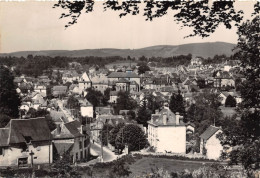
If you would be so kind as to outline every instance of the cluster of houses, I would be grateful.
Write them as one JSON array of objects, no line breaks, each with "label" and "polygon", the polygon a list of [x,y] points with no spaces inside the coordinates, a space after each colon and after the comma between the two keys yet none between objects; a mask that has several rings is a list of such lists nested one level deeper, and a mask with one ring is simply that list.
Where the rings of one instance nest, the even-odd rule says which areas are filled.
[{"label": "cluster of houses", "polygon": [[[239,93],[235,91],[236,79],[244,79],[239,72],[239,63],[234,61],[216,65],[203,65],[201,57],[192,58],[190,66],[178,66],[174,68],[165,68],[150,66],[150,70],[138,76],[138,67],[136,63],[120,63],[108,65],[104,68],[97,70],[94,66],[87,69],[76,70],[74,66],[82,66],[76,62],[70,63],[70,69],[53,69],[51,74],[47,75],[43,75],[36,78],[23,76],[23,75],[15,77],[14,82],[17,87],[17,91],[22,99],[22,103],[20,107],[21,113],[20,119],[12,119],[8,125],[4,128],[0,128],[0,166],[9,166],[16,165],[20,166],[28,164],[43,164],[52,163],[54,159],[54,155],[61,155],[66,154],[70,155],[70,161],[75,162],[89,158],[90,146],[90,139],[98,141],[99,137],[98,122],[108,123],[115,125],[121,122],[127,123],[131,123],[123,113],[127,113],[127,111],[120,111],[119,115],[115,115],[110,104],[117,104],[118,91],[126,91],[141,105],[146,95],[153,95],[162,106],[161,110],[152,115],[147,129],[140,125],[147,135],[149,143],[159,152],[186,153],[186,137],[187,133],[194,133],[195,129],[193,123],[183,123],[183,117],[178,113],[174,113],[169,110],[168,105],[171,95],[180,91],[187,105],[193,102],[194,95],[204,91],[200,84],[202,80],[206,87],[211,87],[213,92],[218,92],[221,103],[224,105],[226,98],[230,95],[236,99],[237,103],[241,103],[241,97]],[[207,148],[207,157],[211,159],[217,159],[220,155],[222,149],[221,145],[216,136],[222,129],[211,125],[201,136],[201,148]],[[109,101],[110,105],[96,108],[85,98],[87,88],[92,88],[103,93],[110,87],[110,96]],[[24,119],[22,113],[26,114],[32,108],[36,110],[42,109],[47,110],[56,126],[55,130],[50,131],[47,123],[44,118],[36,118]],[[80,110],[76,115],[66,102],[70,95],[76,96],[79,103]],[[95,118],[95,122],[90,124],[78,119],[83,117],[86,118]],[[222,91],[221,89],[229,86],[228,90]]]}]

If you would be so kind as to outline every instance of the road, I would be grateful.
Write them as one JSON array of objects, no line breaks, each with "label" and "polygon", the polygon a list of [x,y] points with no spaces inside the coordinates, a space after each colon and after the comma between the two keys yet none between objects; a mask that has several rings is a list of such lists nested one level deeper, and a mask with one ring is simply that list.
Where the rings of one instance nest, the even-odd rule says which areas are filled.
[{"label": "road", "polygon": [[[113,152],[107,148],[105,147],[103,147],[103,162],[109,162],[114,160],[117,159],[117,155],[113,154],[115,153]],[[95,144],[91,143],[91,150],[92,150],[97,154],[101,156],[101,146],[99,144],[95,143],[93,143]]]}]

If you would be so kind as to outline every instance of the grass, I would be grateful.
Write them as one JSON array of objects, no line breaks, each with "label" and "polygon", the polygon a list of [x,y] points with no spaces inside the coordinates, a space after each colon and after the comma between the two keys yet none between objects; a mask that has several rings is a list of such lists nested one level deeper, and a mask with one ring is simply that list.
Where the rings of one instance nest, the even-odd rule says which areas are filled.
[{"label": "grass", "polygon": [[212,163],[207,163],[192,161],[186,161],[173,159],[163,158],[154,158],[144,157],[141,159],[136,161],[134,164],[130,165],[130,171],[135,175],[143,175],[148,172],[151,172],[151,169],[162,168],[170,172],[176,172],[183,171],[186,169],[188,169],[190,171],[192,171],[201,167],[207,164],[211,164]]}]

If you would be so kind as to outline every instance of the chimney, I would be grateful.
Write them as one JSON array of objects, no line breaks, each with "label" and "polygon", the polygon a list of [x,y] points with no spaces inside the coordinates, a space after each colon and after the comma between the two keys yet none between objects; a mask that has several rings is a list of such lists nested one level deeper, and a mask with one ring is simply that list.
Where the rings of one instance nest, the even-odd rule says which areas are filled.
[{"label": "chimney", "polygon": [[166,125],[167,123],[167,113],[163,113],[163,124]]},{"label": "chimney", "polygon": [[180,123],[180,117],[179,112],[176,112],[176,125],[179,125]]},{"label": "chimney", "polygon": [[61,132],[61,128],[60,124],[57,124],[57,134],[59,135]]}]

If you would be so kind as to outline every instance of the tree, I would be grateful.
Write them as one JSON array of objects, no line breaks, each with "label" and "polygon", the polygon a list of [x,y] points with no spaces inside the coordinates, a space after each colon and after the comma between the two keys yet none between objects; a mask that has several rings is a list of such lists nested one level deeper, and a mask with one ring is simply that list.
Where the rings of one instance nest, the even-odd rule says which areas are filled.
[{"label": "tree", "polygon": [[104,106],[106,106],[107,105],[110,98],[110,94],[111,88],[106,88],[106,90],[104,92],[104,96],[102,101]]},{"label": "tree", "polygon": [[225,107],[236,107],[236,100],[233,96],[229,95],[226,99],[225,103]]},{"label": "tree", "polygon": [[223,145],[228,145],[236,148],[226,155],[230,158],[230,163],[233,164],[242,163],[244,167],[248,170],[254,170],[260,168],[260,157],[259,153],[260,145],[260,119],[260,99],[259,94],[260,82],[259,78],[260,74],[260,62],[259,58],[260,54],[259,48],[260,44],[259,36],[260,26],[260,19],[259,12],[260,8],[258,5],[258,12],[254,18],[250,21],[245,22],[239,27],[238,34],[239,37],[237,47],[236,46],[237,52],[234,56],[241,61],[241,67],[243,67],[242,71],[246,78],[246,79],[243,83],[242,81],[240,90],[241,92],[242,102],[238,110],[241,116],[241,120],[236,121],[235,125],[231,120],[231,123],[223,125],[223,134],[220,138]]},{"label": "tree", "polygon": [[[178,0],[176,1],[124,1],[120,2],[116,1],[105,1],[103,4],[105,10],[110,10],[119,11],[119,16],[122,17],[128,14],[133,15],[137,15],[143,11],[143,15],[146,19],[151,21],[155,18],[161,17],[169,13],[173,13],[173,20],[182,25],[181,28],[186,27],[193,28],[193,33],[188,36],[193,36],[197,35],[203,37],[208,37],[212,32],[213,34],[218,27],[223,24],[227,29],[231,29],[233,25],[237,26],[241,22],[243,18],[243,11],[236,11],[234,7],[235,2],[231,1],[214,1],[211,5],[211,2],[206,0],[198,1],[182,1]],[[60,18],[64,18],[68,17],[72,20],[64,27],[68,27],[76,23],[81,14],[86,13],[90,13],[94,11],[94,1],[80,1],[72,2],[63,0],[59,0],[54,6],[54,8],[59,7],[69,12],[62,13]],[[256,2],[255,6],[259,8],[259,2]],[[258,8],[255,8],[255,13],[258,13]],[[143,8],[141,12],[140,8]]]},{"label": "tree", "polygon": [[115,108],[115,113],[119,113],[120,110],[132,110],[136,108],[137,106],[137,102],[130,96],[129,92],[124,91],[120,91],[118,92],[117,105],[116,103],[114,110]]},{"label": "tree", "polygon": [[79,110],[80,108],[80,104],[77,98],[74,98],[76,97],[72,95],[68,98],[67,103],[67,108],[71,109],[75,109]]},{"label": "tree", "polygon": [[122,128],[126,125],[123,123],[118,123],[118,124],[114,126],[114,127],[110,132],[109,138],[109,142],[111,145],[116,147],[116,139],[117,135],[121,128]]},{"label": "tree", "polygon": [[219,124],[221,124],[220,120],[221,120],[223,114],[222,113],[219,109],[220,103],[218,100],[218,95],[213,93],[210,93],[209,90],[205,90],[205,92],[201,93],[194,97],[195,103],[190,106],[187,111],[187,121],[190,121],[194,123],[196,128],[195,132],[199,134],[198,135],[203,133],[210,125],[214,124],[218,126],[222,126]]},{"label": "tree", "polygon": [[143,149],[148,143],[146,136],[144,132],[140,126],[133,124],[129,124],[120,129],[120,130],[117,135],[116,141],[116,145],[118,145],[118,147],[124,148],[125,145],[127,145],[129,151],[135,151]]},{"label": "tree", "polygon": [[[3,115],[7,115],[1,118],[6,118],[3,120],[7,121],[8,119],[7,120],[8,117],[13,118],[18,118],[19,116],[19,107],[21,103],[21,101],[16,91],[16,87],[13,81],[14,79],[13,75],[11,73],[8,68],[4,67],[5,66],[0,66],[0,113]],[[6,121],[2,124],[5,125]]]},{"label": "tree", "polygon": [[86,99],[92,104],[95,109],[97,106],[101,106],[102,105],[103,95],[101,92],[96,90],[92,88],[89,88],[85,91],[87,91]]},{"label": "tree", "polygon": [[174,113],[180,112],[178,113],[183,116],[187,115],[186,114],[185,109],[184,103],[185,104],[182,96],[180,90],[179,90],[177,95],[174,93],[172,94],[169,105],[170,110]]},{"label": "tree", "polygon": [[148,127],[148,123],[147,123],[150,119],[151,121],[151,116],[152,112],[151,110],[147,108],[147,103],[146,98],[144,98],[142,106],[139,107],[137,114],[137,122],[138,124],[142,124],[144,127]]},{"label": "tree", "polygon": [[150,95],[146,96],[147,102],[147,108],[153,112],[151,113],[156,113],[154,112],[162,107],[162,104],[157,102],[156,97],[152,94],[148,94]]},{"label": "tree", "polygon": [[109,141],[108,143],[109,139],[109,134],[110,132],[113,128],[114,127],[110,124],[105,124],[101,131],[100,137],[102,137],[102,141],[103,145],[108,145]]},{"label": "tree", "polygon": [[138,73],[139,75],[143,74],[147,71],[150,71],[149,65],[148,67],[146,63],[141,63],[139,67],[138,68]]}]

